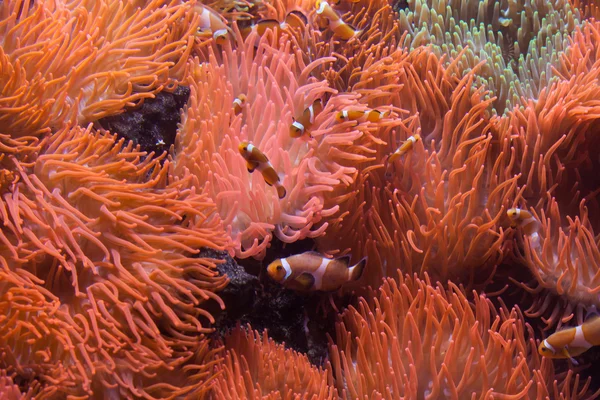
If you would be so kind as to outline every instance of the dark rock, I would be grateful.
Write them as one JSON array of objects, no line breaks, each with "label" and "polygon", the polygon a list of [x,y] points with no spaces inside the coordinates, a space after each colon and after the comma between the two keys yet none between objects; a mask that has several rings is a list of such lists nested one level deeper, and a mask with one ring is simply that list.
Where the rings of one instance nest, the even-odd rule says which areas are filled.
[{"label": "dark rock", "polygon": [[187,103],[190,93],[189,87],[179,86],[173,93],[164,91],[157,93],[154,99],[146,99],[141,106],[127,110],[121,114],[103,118],[95,122],[97,126],[117,134],[121,137],[140,145],[142,150],[149,152],[154,151],[158,156],[168,149],[175,141],[177,126],[180,121],[180,110]]},{"label": "dark rock", "polygon": [[315,246],[311,240],[284,246],[281,242],[275,241],[262,262],[254,260],[242,260],[244,267],[240,266],[226,253],[203,248],[199,256],[226,259],[225,263],[218,266],[218,270],[229,277],[230,283],[219,295],[226,305],[226,310],[220,310],[216,303],[212,304],[208,310],[215,318],[215,338],[224,336],[238,324],[245,325],[250,324],[252,328],[260,332],[266,329],[270,338],[279,343],[285,343],[286,347],[305,354],[314,365],[322,365],[327,358],[327,333],[333,334],[335,319],[333,313],[329,312],[327,294],[318,292],[305,294],[286,289],[272,280],[263,272],[268,264],[274,259],[310,250]]}]

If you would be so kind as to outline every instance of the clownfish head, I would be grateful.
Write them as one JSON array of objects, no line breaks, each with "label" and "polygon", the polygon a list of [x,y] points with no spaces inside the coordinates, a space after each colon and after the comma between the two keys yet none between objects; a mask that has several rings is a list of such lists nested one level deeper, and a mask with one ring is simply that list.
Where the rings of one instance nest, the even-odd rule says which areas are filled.
[{"label": "clownfish head", "polygon": [[507,211],[507,215],[511,221],[515,221],[519,219],[521,209],[517,208],[512,208]]},{"label": "clownfish head", "polygon": [[538,349],[538,353],[542,356],[550,358],[559,358],[559,355],[557,355],[556,349],[549,345],[546,340],[544,340],[539,344]]},{"label": "clownfish head", "polygon": [[245,141],[242,142],[241,141],[238,147],[240,154],[245,157],[244,158],[248,159],[250,156],[252,152],[251,144],[249,142]]},{"label": "clownfish head", "polygon": [[338,111],[335,116],[335,120],[339,123],[343,122],[348,120],[348,115],[347,111]]},{"label": "clownfish head", "polygon": [[225,29],[219,29],[213,33],[213,37],[214,39],[216,44],[221,46],[225,44],[229,38],[229,32]]},{"label": "clownfish head", "polygon": [[284,281],[287,275],[287,272],[282,263],[281,259],[277,259],[269,264],[267,268],[267,272],[270,277],[277,282],[280,282]]}]

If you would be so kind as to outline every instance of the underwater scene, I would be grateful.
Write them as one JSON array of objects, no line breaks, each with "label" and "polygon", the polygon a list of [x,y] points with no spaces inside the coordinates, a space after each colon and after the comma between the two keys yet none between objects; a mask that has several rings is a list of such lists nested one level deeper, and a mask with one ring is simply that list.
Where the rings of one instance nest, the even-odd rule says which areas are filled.
[{"label": "underwater scene", "polygon": [[0,400],[111,400],[115,399],[306,400],[580,400],[600,397],[600,0],[0,0]]}]

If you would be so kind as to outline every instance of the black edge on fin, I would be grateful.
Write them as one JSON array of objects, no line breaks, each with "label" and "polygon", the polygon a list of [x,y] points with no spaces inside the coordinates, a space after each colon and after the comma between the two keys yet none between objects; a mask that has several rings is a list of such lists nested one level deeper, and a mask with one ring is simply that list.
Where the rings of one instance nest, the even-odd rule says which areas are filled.
[{"label": "black edge on fin", "polygon": [[353,281],[358,281],[362,276],[366,265],[367,259],[367,257],[363,257],[355,266],[354,264],[352,272],[350,279]]},{"label": "black edge on fin", "polygon": [[351,267],[350,263],[351,259],[351,254],[346,254],[348,255],[341,256],[335,259],[336,261],[340,261],[345,264],[347,268],[349,268]]}]

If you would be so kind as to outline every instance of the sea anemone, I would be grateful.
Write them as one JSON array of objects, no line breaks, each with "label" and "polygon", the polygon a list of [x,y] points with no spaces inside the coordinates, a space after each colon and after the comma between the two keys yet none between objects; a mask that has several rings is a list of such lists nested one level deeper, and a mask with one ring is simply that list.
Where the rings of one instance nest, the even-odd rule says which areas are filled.
[{"label": "sea anemone", "polygon": [[215,293],[226,285],[227,279],[214,271],[216,260],[195,257],[202,245],[223,250],[228,242],[212,202],[204,195],[186,187],[188,179],[176,180],[168,177],[169,164],[139,150],[110,134],[77,127],[63,129],[40,143],[40,153],[34,163],[24,164],[10,156],[18,177],[3,195],[0,205],[1,279],[0,310],[4,322],[0,329],[1,367],[31,382],[40,382],[38,397],[100,395],[138,396],[163,392],[177,384],[191,392],[205,381],[187,382],[169,377],[179,369],[184,360],[192,360],[203,345],[203,334],[208,332],[212,317],[201,305],[209,299],[221,302]]},{"label": "sea anemone", "polygon": [[473,303],[469,302],[461,289],[450,283],[447,290],[439,284],[432,286],[427,277],[423,280],[408,276],[398,280],[386,279],[377,295],[371,299],[361,299],[356,307],[349,307],[337,325],[335,342],[330,345],[331,360],[337,387],[343,398],[351,399],[452,398],[572,399],[583,398],[590,382],[579,389],[568,379],[560,385],[555,382],[551,361],[538,356],[532,329],[525,322],[518,308],[510,310],[503,308],[497,310],[485,296],[474,293]]}]

